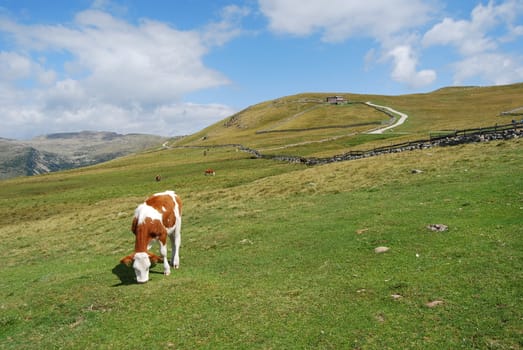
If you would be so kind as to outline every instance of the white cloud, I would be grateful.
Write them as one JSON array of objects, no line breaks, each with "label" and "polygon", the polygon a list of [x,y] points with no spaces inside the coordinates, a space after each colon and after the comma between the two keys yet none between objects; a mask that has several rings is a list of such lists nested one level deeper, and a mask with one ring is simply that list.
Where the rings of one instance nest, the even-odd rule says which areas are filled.
[{"label": "white cloud", "polygon": [[416,71],[417,59],[412,51],[412,47],[404,45],[396,47],[389,52],[389,55],[394,59],[394,68],[391,74],[392,78],[396,81],[404,83],[415,88],[425,86],[432,83],[436,78],[436,72],[432,70],[426,70]]},{"label": "white cloud", "polygon": [[269,20],[270,29],[275,32],[300,36],[307,36],[320,32],[322,40],[326,42],[337,43],[347,40],[353,37],[364,37],[379,43],[382,51],[379,55],[373,47],[364,59],[364,63],[367,68],[377,55],[383,58],[377,61],[393,60],[394,66],[391,76],[394,80],[406,84],[411,87],[420,87],[432,83],[436,78],[436,73],[431,70],[416,71],[417,60],[410,46],[420,40],[414,31],[429,20],[433,9],[426,1],[416,0],[392,0],[388,1],[374,0],[361,1],[357,0],[337,0],[315,1],[289,0],[259,0],[261,11]]},{"label": "white cloud", "polygon": [[435,45],[453,45],[463,54],[468,55],[489,50],[494,49],[498,46],[493,38],[487,36],[488,32],[495,27],[501,19],[501,11],[490,3],[486,6],[481,4],[473,9],[470,20],[455,20],[448,17],[436,25],[424,35],[423,42],[426,46]]},{"label": "white cloud", "polygon": [[[1,135],[0,137],[27,139],[38,135],[62,131],[101,130],[116,131],[120,133],[146,133],[169,136],[190,134],[237,112],[230,107],[219,104],[176,103],[161,105],[151,108],[137,104],[130,106],[123,106],[107,103],[85,104],[76,109],[74,105],[56,104],[52,106],[41,106],[37,104],[15,105],[4,104],[0,105],[0,116],[2,123],[2,131],[9,130],[9,134]],[[1,86],[0,93],[4,93]]]},{"label": "white cloud", "polygon": [[[222,74],[206,66],[202,58],[216,45],[222,45],[238,35],[241,20],[247,13],[245,9],[233,6],[224,9],[221,20],[201,30],[181,31],[161,22],[145,19],[132,24],[100,10],[91,9],[78,13],[70,25],[24,25],[0,16],[0,31],[8,34],[14,39],[15,47],[11,52],[0,52],[0,89],[6,92],[2,100],[4,104],[0,109],[0,121],[4,134],[17,135],[27,134],[27,128],[39,133],[90,128],[134,132],[156,132],[163,135],[174,135],[194,132],[233,111],[225,106],[217,105],[201,106],[181,102],[184,96],[192,92],[228,84],[229,80]],[[22,80],[29,81],[23,89],[15,84]],[[65,62],[53,60],[57,54],[66,58]],[[94,4],[99,8],[105,7],[104,1],[98,1]],[[179,108],[186,112],[180,113]]]},{"label": "white cloud", "polygon": [[241,20],[250,14],[250,10],[245,7],[241,7],[234,5],[229,5],[222,9],[221,14],[222,19],[220,21],[211,23],[206,26],[203,36],[204,43],[213,46],[215,45],[220,46],[243,33],[241,26]]},{"label": "white cloud", "polygon": [[521,25],[513,27],[511,31],[511,35],[518,36],[523,36],[523,25]]},{"label": "white cloud", "polygon": [[423,42],[425,46],[438,45],[454,45],[463,55],[470,55],[492,49],[496,49],[496,43],[492,40],[486,37],[484,32],[482,26],[475,23],[463,20],[456,21],[450,18],[445,18],[442,22],[436,25],[424,35]]},{"label": "white cloud", "polygon": [[194,120],[198,120],[201,125],[208,126],[217,121],[225,118],[237,112],[230,107],[220,104],[205,104],[185,103],[183,104],[178,104],[164,105],[160,106],[153,111],[152,117],[156,120],[160,121],[159,125],[170,130],[170,134],[177,135],[176,130],[172,127],[174,125],[193,132],[200,130],[194,128]]},{"label": "white cloud", "polygon": [[23,79],[29,77],[32,69],[32,62],[28,59],[22,55],[12,52],[0,52],[0,78],[3,80],[14,80]]},{"label": "white cloud", "polygon": [[509,0],[498,4],[490,0],[487,5],[479,4],[471,11],[470,20],[457,20],[447,17],[426,32],[422,41],[425,47],[437,45],[452,46],[462,56],[461,60],[450,65],[454,70],[454,84],[462,84],[468,80],[481,79],[486,83],[503,84],[514,82],[522,79],[523,64],[522,57],[511,54],[503,49],[503,45],[515,40],[523,34],[520,25],[514,25],[523,14],[523,0]]},{"label": "white cloud", "polygon": [[455,63],[453,66],[455,70],[454,83],[458,85],[462,84],[470,79],[480,78],[484,81],[498,85],[507,84],[523,80],[523,66],[520,56],[519,61],[514,57],[505,54],[491,53],[485,53],[468,57],[459,62]]},{"label": "white cloud", "polygon": [[292,0],[259,0],[260,8],[262,12],[269,20],[270,29],[276,32],[301,36],[308,35],[318,32],[322,33],[322,39],[327,42],[340,42],[352,36],[370,37],[383,41],[394,35],[424,23],[428,20],[431,9],[424,1],[416,0],[368,0],[364,1],[354,0],[336,0],[314,1]]},{"label": "white cloud", "polygon": [[54,111],[62,109],[78,109],[89,104],[89,100],[96,100],[91,98],[80,82],[72,79],[65,79],[57,82],[51,87],[40,91],[40,99],[45,105],[45,109]]}]

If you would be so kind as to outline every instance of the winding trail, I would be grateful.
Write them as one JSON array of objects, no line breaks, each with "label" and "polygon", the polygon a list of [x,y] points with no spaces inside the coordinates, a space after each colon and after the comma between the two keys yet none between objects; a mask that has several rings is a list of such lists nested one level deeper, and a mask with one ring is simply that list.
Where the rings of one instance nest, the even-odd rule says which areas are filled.
[{"label": "winding trail", "polygon": [[368,132],[368,134],[381,134],[385,131],[401,125],[407,120],[408,116],[407,114],[397,111],[389,107],[385,106],[377,105],[370,102],[366,102],[367,105],[378,108],[384,109],[394,114],[396,114],[400,116],[399,120],[398,120],[393,124],[389,126],[382,128],[381,128]]},{"label": "winding trail", "polygon": [[[365,104],[378,109],[386,110],[390,113],[387,114],[392,114],[392,118],[397,119],[394,115],[398,115],[401,117],[391,125],[366,132],[368,134],[381,134],[385,131],[393,128],[403,124],[407,120],[408,116],[407,114],[400,112],[389,107],[380,105],[374,104],[370,102],[365,102]],[[260,151],[269,151],[283,149],[303,145],[314,143],[321,143],[326,142],[333,141],[339,138],[356,135],[358,133],[352,133],[331,137],[324,139],[313,141],[306,141],[298,143],[293,144],[289,144],[281,146],[264,148],[260,149]],[[302,112],[290,117],[293,118],[304,113]]]}]

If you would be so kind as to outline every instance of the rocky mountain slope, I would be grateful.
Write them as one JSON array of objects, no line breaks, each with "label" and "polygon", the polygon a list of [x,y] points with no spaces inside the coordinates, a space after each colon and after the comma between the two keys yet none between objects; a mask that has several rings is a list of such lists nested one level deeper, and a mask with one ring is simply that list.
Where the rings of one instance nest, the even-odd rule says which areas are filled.
[{"label": "rocky mountain slope", "polygon": [[156,146],[160,147],[166,139],[158,136],[141,134],[131,134],[125,135],[109,132],[97,132],[83,131],[83,132],[51,134],[38,137],[28,141],[20,141],[0,138],[0,179],[4,179],[19,176],[28,176],[95,164],[140,151]]}]

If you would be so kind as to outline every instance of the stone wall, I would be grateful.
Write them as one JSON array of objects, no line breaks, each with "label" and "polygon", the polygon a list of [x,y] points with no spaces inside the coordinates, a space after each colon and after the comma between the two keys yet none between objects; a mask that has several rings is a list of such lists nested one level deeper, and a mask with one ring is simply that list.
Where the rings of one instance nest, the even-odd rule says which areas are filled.
[{"label": "stone wall", "polygon": [[191,148],[234,147],[241,151],[252,154],[252,158],[268,159],[292,163],[299,163],[311,166],[371,157],[386,154],[439,147],[455,146],[462,144],[480,142],[487,142],[497,140],[506,140],[523,137],[523,121],[506,125],[484,128],[455,131],[447,135],[434,137],[424,140],[420,140],[363,151],[352,151],[339,155],[324,158],[304,157],[288,155],[273,155],[263,154],[256,150],[239,144],[228,144],[209,146],[185,146]]}]

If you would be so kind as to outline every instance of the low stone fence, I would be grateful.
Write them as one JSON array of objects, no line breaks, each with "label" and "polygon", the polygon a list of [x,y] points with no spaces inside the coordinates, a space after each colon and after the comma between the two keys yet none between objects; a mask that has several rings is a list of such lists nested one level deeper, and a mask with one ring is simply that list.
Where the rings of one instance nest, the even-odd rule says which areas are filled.
[{"label": "low stone fence", "polygon": [[386,154],[437,147],[453,146],[467,143],[482,142],[486,142],[494,140],[504,140],[523,137],[523,122],[515,122],[510,124],[485,128],[470,129],[455,131],[445,135],[440,135],[429,139],[413,141],[374,149],[365,151],[351,151],[341,155],[336,155],[332,157],[320,158],[301,158],[303,163],[310,165],[316,165],[349,160],[364,158]]},{"label": "low stone fence", "polygon": [[451,131],[444,135],[431,136],[427,139],[414,141],[382,147],[364,151],[350,151],[346,153],[323,158],[293,156],[291,155],[273,155],[263,154],[256,150],[239,144],[229,144],[206,146],[180,146],[180,148],[203,148],[232,147],[244,152],[250,153],[254,158],[305,164],[311,166],[371,157],[386,154],[439,147],[453,146],[462,144],[478,142],[486,142],[496,140],[505,140],[523,137],[523,121],[505,125],[455,131]]}]

